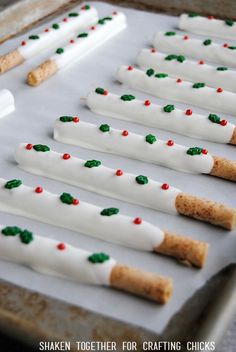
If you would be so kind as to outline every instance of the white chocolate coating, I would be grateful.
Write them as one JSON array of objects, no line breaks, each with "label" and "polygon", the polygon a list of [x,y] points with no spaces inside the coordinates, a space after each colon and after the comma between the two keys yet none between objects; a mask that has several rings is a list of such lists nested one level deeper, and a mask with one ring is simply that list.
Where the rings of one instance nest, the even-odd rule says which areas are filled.
[{"label": "white chocolate coating", "polygon": [[118,214],[110,216],[103,216],[100,214],[103,209],[92,204],[81,201],[76,205],[73,204],[69,205],[62,202],[59,195],[51,193],[45,190],[41,193],[35,193],[34,188],[21,185],[10,190],[5,188],[6,180],[0,178],[0,211],[23,216],[33,219],[65,228],[107,241],[117,243],[132,248],[141,250],[152,251],[154,247],[159,245],[163,241],[164,233],[157,227],[147,222],[143,221],[140,225],[136,225],[131,217]]},{"label": "white chocolate coating", "polygon": [[1,91],[0,89],[0,118],[4,116],[9,114],[15,110],[14,99],[14,97],[10,91],[6,89],[2,89]]},{"label": "white chocolate coating", "polygon": [[210,173],[214,162],[211,155],[198,155],[192,156],[187,154],[188,147],[176,144],[168,147],[167,142],[162,141],[157,138],[156,142],[152,144],[147,143],[144,136],[129,132],[128,136],[123,136],[121,130],[111,128],[110,132],[106,133],[101,132],[98,126],[80,121],[79,123],[63,123],[58,119],[55,124],[54,131],[54,138],[59,141],[65,143],[81,146],[86,148],[119,155],[163,166],[180,171],[192,173]]},{"label": "white chocolate coating", "polygon": [[226,126],[223,126],[219,124],[213,123],[205,116],[194,113],[190,116],[186,115],[185,111],[176,108],[171,113],[167,113],[163,110],[163,106],[151,103],[151,106],[145,106],[143,101],[137,99],[130,101],[123,101],[118,95],[110,93],[106,96],[98,94],[94,91],[91,91],[86,98],[86,102],[89,108],[94,112],[103,115],[120,119],[134,122],[153,127],[171,131],[181,134],[220,143],[229,143],[234,131],[235,125],[228,122]]},{"label": "white chocolate coating", "polygon": [[94,7],[90,6],[90,9],[86,10],[82,10],[79,12],[79,16],[75,17],[68,17],[66,22],[62,20],[62,21],[57,24],[61,27],[58,29],[54,29],[50,27],[48,32],[42,32],[37,35],[41,38],[34,40],[30,39],[26,40],[26,45],[18,47],[18,50],[25,59],[29,59],[36,55],[40,54],[41,51],[51,47],[51,46],[55,47],[55,44],[63,42],[69,35],[73,35],[78,32],[97,22],[98,18],[97,11]]},{"label": "white chocolate coating", "polygon": [[69,64],[73,63],[73,61],[76,61],[95,49],[102,44],[110,39],[121,31],[126,27],[126,16],[122,13],[118,12],[109,16],[113,19],[104,22],[106,23],[102,24],[96,23],[95,29],[85,30],[88,36],[83,38],[75,38],[73,43],[71,43],[63,47],[64,52],[61,54],[55,54],[49,58],[50,60],[55,61],[59,69],[64,67]]},{"label": "white chocolate coating", "polygon": [[[98,167],[88,168],[83,165],[87,161],[74,157],[64,161],[63,154],[51,151],[44,153],[37,152],[33,149],[29,150],[25,148],[26,144],[20,144],[16,151],[15,158],[21,168],[29,172],[51,178],[101,194],[148,207],[165,212],[173,214],[177,214],[175,203],[176,197],[181,191],[171,186],[167,191],[161,188],[162,184],[153,180],[149,180],[148,184],[144,185],[138,184],[135,179],[136,175],[124,172],[122,176],[116,176],[116,170],[101,165]],[[68,167],[70,171],[68,174]]]},{"label": "white chocolate coating", "polygon": [[1,233],[4,226],[0,225],[0,259],[26,265],[38,272],[48,275],[53,275],[58,277],[72,280],[83,283],[98,285],[109,285],[111,272],[117,261],[111,258],[103,263],[92,263],[87,259],[92,253],[72,246],[67,243],[65,250],[60,250],[56,247],[60,242],[49,238],[36,235],[34,235],[34,240],[28,244],[22,243],[18,235],[14,236],[6,236]]},{"label": "white chocolate coating", "polygon": [[156,48],[160,51],[167,53],[174,53],[180,55],[185,55],[188,57],[192,58],[205,60],[214,63],[231,67],[236,69],[236,50],[232,50],[227,47],[225,47],[221,44],[216,43],[212,42],[212,44],[205,46],[203,43],[204,40],[209,38],[204,38],[203,40],[190,38],[188,40],[184,40],[184,35],[166,36],[164,32],[159,32],[155,35],[153,43]]},{"label": "white chocolate coating", "polygon": [[[117,75],[117,80],[129,87],[152,95],[157,97],[171,100],[190,104],[209,110],[236,115],[236,94],[231,92],[225,91],[218,93],[216,89],[206,86],[202,88],[193,88],[193,83],[188,81],[183,81],[179,84],[175,78],[168,77],[162,78],[157,78],[153,76],[149,77],[146,72],[135,68],[133,70],[129,71],[127,66],[121,66]],[[159,71],[158,73],[163,73]]]},{"label": "white chocolate coating", "polygon": [[236,23],[231,26],[227,25],[224,20],[199,16],[190,17],[188,14],[182,14],[179,18],[178,28],[194,33],[204,35],[209,35],[225,39],[234,40],[236,39]]},{"label": "white chocolate coating", "polygon": [[149,49],[144,49],[139,52],[137,58],[137,62],[139,66],[143,69],[151,67],[156,70],[165,72],[176,78],[181,78],[188,81],[197,82],[203,82],[210,87],[214,87],[216,88],[220,87],[224,89],[236,93],[236,71],[228,69],[229,70],[217,70],[217,67],[212,66],[205,63],[201,64],[198,62],[187,59],[182,62],[175,60],[166,60],[167,54],[157,52],[153,52]]}]

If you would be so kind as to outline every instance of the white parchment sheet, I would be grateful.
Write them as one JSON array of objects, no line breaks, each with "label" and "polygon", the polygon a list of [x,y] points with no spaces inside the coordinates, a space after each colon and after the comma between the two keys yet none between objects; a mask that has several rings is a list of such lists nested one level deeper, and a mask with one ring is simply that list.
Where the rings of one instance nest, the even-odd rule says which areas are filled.
[{"label": "white parchment sheet", "polygon": [[[123,87],[115,81],[115,74],[121,64],[135,64],[135,57],[141,48],[150,46],[155,31],[174,29],[177,24],[177,18],[169,16],[138,11],[131,9],[121,9],[126,13],[129,27],[113,39],[74,65],[62,71],[37,88],[32,88],[25,84],[27,72],[43,61],[55,48],[23,64],[0,77],[0,88],[9,88],[16,98],[16,111],[0,120],[0,176],[8,179],[19,178],[27,185],[35,186],[40,185],[52,192],[60,194],[64,191],[72,194],[82,200],[94,203],[102,207],[119,207],[121,213],[141,217],[150,222],[178,233],[209,242],[210,248],[207,265],[202,270],[184,267],[171,258],[140,252],[94,239],[84,235],[16,216],[0,213],[0,223],[25,227],[39,234],[64,241],[87,250],[106,252],[121,262],[172,277],[174,281],[174,296],[167,305],[161,306],[130,295],[107,288],[88,286],[36,273],[25,267],[15,264],[0,261],[0,277],[9,281],[129,323],[144,327],[158,333],[162,331],[172,316],[177,312],[190,296],[214,274],[229,263],[235,261],[236,245],[236,231],[231,232],[183,217],[168,215],[95,194],[58,182],[26,173],[18,168],[14,160],[14,151],[19,142],[34,143],[43,143],[60,152],[67,152],[85,159],[100,159],[105,165],[137,174],[143,174],[162,182],[167,182],[187,192],[206,197],[236,207],[236,189],[233,183],[205,175],[191,175],[124,158],[62,144],[53,140],[52,135],[54,120],[62,115],[76,115],[87,121],[99,124],[107,123],[116,128],[127,129],[141,134],[154,133],[161,139],[174,139],[176,143],[185,144],[189,146],[204,146],[214,155],[219,155],[236,160],[236,147],[207,142],[110,118],[104,118],[91,113],[80,98],[85,96],[89,90],[100,86],[119,94],[130,93],[144,99],[146,95]],[[0,55],[14,48],[29,34],[26,34],[0,45]],[[93,2],[102,17],[119,8],[104,3]],[[221,114],[221,116],[235,122],[236,118]],[[163,103],[163,100],[151,98],[153,102]],[[192,107],[182,104],[174,103],[178,107]],[[38,33],[37,28],[29,33]],[[167,98],[166,103],[171,103]]]}]

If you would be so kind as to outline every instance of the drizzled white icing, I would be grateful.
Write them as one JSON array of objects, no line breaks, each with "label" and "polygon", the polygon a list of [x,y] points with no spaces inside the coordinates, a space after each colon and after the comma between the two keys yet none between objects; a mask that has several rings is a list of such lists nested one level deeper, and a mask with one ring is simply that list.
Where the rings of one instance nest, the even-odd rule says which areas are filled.
[{"label": "drizzled white icing", "polygon": [[101,285],[109,285],[111,272],[116,263],[115,259],[110,258],[106,261],[102,263],[92,263],[87,259],[92,253],[72,246],[64,243],[66,248],[63,250],[59,250],[57,246],[60,242],[52,239],[35,235],[33,241],[28,244],[22,243],[18,235],[14,236],[4,236],[1,231],[5,227],[0,224],[0,259],[9,261],[29,266],[31,268],[43,274],[55,276],[76,281],[83,283]]},{"label": "drizzled white icing", "polygon": [[190,60],[186,58],[182,63],[175,59],[171,60],[166,59],[169,55],[164,53],[154,52],[149,49],[144,49],[140,51],[137,57],[137,61],[138,65],[142,68],[147,68],[151,67],[156,70],[165,72],[169,74],[174,77],[181,78],[188,81],[197,82],[205,82],[208,86],[217,88],[221,87],[224,89],[236,93],[236,71],[225,68],[222,71],[220,66],[218,68],[207,64],[200,60],[198,62]]},{"label": "drizzled white icing", "polygon": [[2,89],[1,91],[0,89],[0,118],[4,116],[9,114],[15,110],[14,99],[14,97],[10,91],[6,89]]},{"label": "drizzled white icing", "polygon": [[218,19],[212,18],[210,15],[210,18],[204,17],[198,15],[192,17],[187,14],[182,14],[179,19],[178,27],[183,30],[186,30],[193,33],[205,35],[210,35],[216,37],[234,40],[236,39],[236,24],[234,23],[231,25],[227,25],[226,21]]},{"label": "drizzled white icing", "polygon": [[[87,189],[91,191],[152,208],[158,210],[173,214],[177,213],[175,206],[176,197],[181,191],[173,187],[169,187],[167,191],[162,189],[162,183],[149,179],[148,184],[144,185],[138,184],[135,179],[137,175],[131,174],[124,171],[120,177],[116,175],[116,170],[100,165],[99,167],[89,168],[84,166],[86,161],[72,156],[69,160],[64,160],[62,154],[52,151],[42,153],[38,152],[33,149],[29,150],[26,149],[26,144],[20,144],[16,151],[15,158],[21,168],[32,173],[45,176],[70,184]],[[70,171],[68,174],[68,167]]]},{"label": "drizzled white icing", "polygon": [[126,18],[124,14],[116,12],[109,16],[112,20],[105,20],[103,24],[99,24],[99,21],[92,29],[86,30],[87,37],[74,38],[73,42],[63,47],[64,52],[61,54],[54,54],[50,59],[56,62],[58,68],[61,68],[84,56],[104,43],[117,34],[126,27]]},{"label": "drizzled white icing", "polygon": [[39,54],[43,50],[47,49],[51,46],[55,47],[55,44],[62,42],[69,36],[74,34],[86,28],[90,25],[92,25],[97,22],[98,18],[97,11],[94,7],[90,6],[88,10],[82,8],[80,12],[78,12],[79,16],[75,17],[69,17],[71,16],[66,17],[66,21],[62,21],[58,23],[59,27],[58,29],[51,28],[53,27],[48,28],[49,32],[44,32],[37,34],[40,38],[35,40],[31,39],[25,40],[25,45],[18,47],[19,52],[25,59],[29,59],[34,56]]},{"label": "drizzled white icing", "polygon": [[60,199],[60,195],[51,193],[45,190],[41,193],[34,192],[34,188],[22,185],[12,189],[5,188],[6,180],[0,178],[0,211],[23,216],[65,228],[107,241],[116,243],[136,249],[151,251],[163,241],[164,233],[157,227],[145,221],[138,225],[134,223],[134,219],[128,216],[117,214],[109,216],[104,216],[100,214],[103,209],[92,204],[81,201],[76,205],[63,203]]},{"label": "drizzled white icing", "polygon": [[212,156],[208,154],[192,155],[187,154],[188,147],[177,144],[170,146],[168,146],[166,141],[159,140],[157,135],[157,140],[154,144],[149,144],[142,135],[128,132],[128,136],[123,136],[121,130],[114,129],[110,129],[110,132],[106,133],[101,132],[98,126],[80,121],[79,123],[63,123],[58,119],[55,124],[54,131],[54,138],[61,142],[80,146],[91,149],[119,155],[160,165],[173,169],[185,172],[194,173],[210,173],[214,162]]},{"label": "drizzled white icing", "polygon": [[186,34],[180,35],[176,34],[172,36],[168,36],[163,32],[159,32],[155,35],[153,43],[156,48],[160,51],[168,53],[173,53],[187,56],[193,58],[205,60],[213,63],[225,65],[234,68],[236,67],[236,50],[232,50],[227,47],[225,47],[221,44],[216,43],[212,42],[211,45],[204,45],[202,42],[209,38],[204,38],[203,40],[190,38],[186,40],[184,38]]},{"label": "drizzled white icing", "polygon": [[[193,83],[188,81],[183,81],[178,83],[176,79],[171,77],[159,78],[155,77],[155,75],[149,76],[143,71],[138,69],[128,70],[128,66],[121,66],[117,74],[117,79],[122,83],[131,88],[162,98],[187,103],[209,110],[222,112],[236,115],[236,94],[231,92],[225,91],[218,93],[217,89],[206,86],[202,88],[193,88]],[[161,73],[159,71],[154,73]]]},{"label": "drizzled white icing", "polygon": [[193,112],[191,116],[186,115],[186,111],[181,110],[176,108],[169,113],[165,112],[162,106],[153,103],[146,107],[144,101],[136,99],[129,101],[123,101],[118,95],[110,93],[106,95],[97,94],[95,91],[91,91],[86,98],[86,102],[89,108],[94,112],[99,114],[124,120],[132,121],[138,123],[149,126],[163,129],[179,133],[185,135],[208,140],[220,143],[228,143],[232,136],[235,127],[236,126],[228,122],[226,126],[222,126],[221,124],[213,123],[209,120],[208,116],[204,116]]}]

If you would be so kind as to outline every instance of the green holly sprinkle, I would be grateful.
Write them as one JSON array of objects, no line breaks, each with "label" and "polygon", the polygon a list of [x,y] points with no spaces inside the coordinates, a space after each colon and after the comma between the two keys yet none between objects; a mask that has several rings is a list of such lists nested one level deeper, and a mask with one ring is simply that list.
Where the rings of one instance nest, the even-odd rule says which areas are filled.
[{"label": "green holly sprinkle", "polygon": [[104,95],[105,90],[103,88],[99,88],[99,87],[95,89],[95,92],[98,94]]},{"label": "green holly sprinkle", "polygon": [[70,205],[73,203],[74,198],[71,194],[67,193],[63,192],[65,193],[62,193],[60,196],[60,200],[64,203]]},{"label": "green holly sprinkle", "polygon": [[196,155],[200,155],[202,152],[203,148],[197,147],[192,147],[188,149],[186,153],[192,156]]},{"label": "green holly sprinkle", "polygon": [[89,160],[85,162],[84,166],[88,168],[99,167],[101,165],[101,161],[97,160]]},{"label": "green holly sprinkle", "polygon": [[73,121],[73,117],[69,116],[61,116],[60,119],[61,122],[72,122]]},{"label": "green holly sprinkle", "polygon": [[145,139],[147,143],[152,144],[156,142],[157,140],[155,136],[151,134],[148,134],[145,138]]},{"label": "green holly sprinkle", "polygon": [[30,34],[29,39],[34,40],[40,39],[39,38],[39,36],[37,35],[31,35]]},{"label": "green holly sprinkle", "polygon": [[200,15],[194,12],[191,13],[190,14],[189,12],[188,17],[197,17]]},{"label": "green holly sprinkle", "polygon": [[149,77],[154,75],[155,71],[151,68],[146,71],[146,75],[150,76]]},{"label": "green holly sprinkle", "polygon": [[75,12],[71,12],[73,13],[69,13],[68,16],[71,17],[75,17],[79,16],[79,13]]},{"label": "green holly sprinkle", "polygon": [[58,48],[56,51],[57,54],[61,54],[64,53],[64,49],[62,48]]},{"label": "green holly sprinkle", "polygon": [[50,147],[46,146],[48,145],[36,144],[38,145],[34,145],[33,148],[35,151],[40,152],[46,152],[50,151]]},{"label": "green holly sprinkle", "polygon": [[225,20],[225,24],[229,26],[233,26],[234,25],[234,21],[232,20]]},{"label": "green holly sprinkle", "polygon": [[185,61],[186,59],[183,55],[179,55],[177,58],[177,61],[181,63]]},{"label": "green holly sprinkle", "polygon": [[56,30],[60,28],[59,24],[56,23],[52,25],[52,28]]},{"label": "green holly sprinkle", "polygon": [[104,253],[95,253],[93,254],[88,257],[88,261],[94,264],[100,263],[104,263],[106,261],[110,259],[109,255],[108,255]]},{"label": "green holly sprinkle", "polygon": [[1,233],[6,236],[15,236],[21,233],[22,230],[19,227],[15,226],[9,226],[5,227],[4,229],[2,229]]},{"label": "green holly sprinkle", "polygon": [[109,132],[110,130],[110,126],[107,124],[104,124],[100,125],[99,129],[103,132]]},{"label": "green holly sprinkle", "polygon": [[209,114],[208,118],[211,122],[215,123],[220,124],[221,120],[220,117],[215,114]]},{"label": "green holly sprinkle", "polygon": [[79,38],[83,38],[88,37],[88,33],[82,32],[84,33],[80,33],[77,37]]},{"label": "green holly sprinkle", "polygon": [[169,61],[177,59],[178,56],[174,54],[171,54],[167,56],[166,55],[165,60]]},{"label": "green holly sprinkle", "polygon": [[33,235],[33,233],[27,230],[25,230],[21,232],[20,235],[21,242],[25,244],[28,244],[34,240]]},{"label": "green holly sprinkle", "polygon": [[207,46],[210,45],[211,45],[212,41],[211,39],[205,39],[207,40],[203,41],[203,45]]},{"label": "green holly sprinkle", "polygon": [[236,46],[229,46],[228,49],[232,50],[236,50]]},{"label": "green holly sprinkle", "polygon": [[148,183],[148,177],[147,177],[143,175],[140,175],[136,177],[136,182],[139,184],[143,185]]},{"label": "green holly sprinkle", "polygon": [[121,100],[126,101],[131,101],[135,99],[135,96],[134,96],[130,94],[124,94],[126,95],[122,95],[120,98]]},{"label": "green holly sprinkle", "polygon": [[11,180],[6,182],[4,186],[6,189],[11,189],[19,187],[22,183],[22,181],[18,179],[13,179]]},{"label": "green holly sprinkle", "polygon": [[105,17],[101,19],[98,21],[98,24],[103,25],[107,22],[105,21],[111,21],[112,19],[112,17]]},{"label": "green holly sprinkle", "polygon": [[205,83],[198,82],[200,83],[194,83],[192,87],[194,88],[198,88],[196,89],[201,88],[205,87]]},{"label": "green holly sprinkle", "polygon": [[85,5],[85,7],[84,5],[82,9],[87,10],[91,9],[90,8],[90,5]]},{"label": "green holly sprinkle", "polygon": [[172,36],[176,35],[176,32],[173,31],[169,31],[165,33],[165,36]]},{"label": "green holly sprinkle", "polygon": [[217,71],[226,71],[229,69],[226,67],[217,67]]},{"label": "green holly sprinkle", "polygon": [[155,77],[158,78],[164,78],[168,77],[168,74],[164,73],[159,73],[155,74]]},{"label": "green holly sprinkle", "polygon": [[114,208],[112,207],[110,208],[106,208],[102,210],[100,214],[103,216],[108,216],[117,215],[119,213],[119,209],[118,208]]},{"label": "green holly sprinkle", "polygon": [[173,105],[167,105],[163,107],[163,110],[168,113],[173,112],[171,111],[175,110],[175,106]]}]

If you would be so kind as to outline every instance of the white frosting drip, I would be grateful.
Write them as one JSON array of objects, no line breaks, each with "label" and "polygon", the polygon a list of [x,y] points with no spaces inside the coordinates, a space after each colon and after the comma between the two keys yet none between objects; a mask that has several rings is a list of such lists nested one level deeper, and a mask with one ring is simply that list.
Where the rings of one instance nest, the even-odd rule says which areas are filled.
[{"label": "white frosting drip", "polygon": [[164,32],[159,32],[155,35],[153,43],[156,48],[160,51],[168,53],[173,53],[187,56],[193,58],[205,60],[213,63],[220,64],[236,68],[236,50],[232,50],[228,48],[223,47],[223,45],[212,42],[211,45],[204,46],[203,41],[209,38],[199,39],[195,39],[191,38],[187,40],[184,40],[184,35],[166,36]]},{"label": "white frosting drip", "polygon": [[[26,144],[20,144],[16,151],[15,158],[21,168],[32,173],[45,176],[98,193],[148,207],[158,210],[173,214],[177,214],[175,203],[176,197],[181,191],[171,186],[167,191],[161,188],[162,184],[153,180],[149,180],[148,184],[144,185],[138,184],[135,179],[136,175],[124,172],[122,176],[116,176],[116,170],[100,165],[99,167],[89,168],[84,166],[86,161],[78,158],[72,157],[68,160],[63,159],[63,155],[53,151],[44,153],[36,152],[33,148],[30,151],[25,148]],[[68,174],[68,167],[70,171]]]},{"label": "white frosting drip", "polygon": [[165,60],[167,54],[160,53],[156,52],[152,52],[148,49],[144,49],[140,51],[137,57],[137,61],[138,65],[142,68],[149,68],[151,67],[156,70],[165,72],[169,74],[174,77],[181,78],[188,81],[197,82],[205,82],[208,86],[217,88],[221,87],[224,89],[236,93],[236,71],[230,69],[223,71],[219,70],[215,67],[207,64],[199,64],[199,62],[193,61],[187,59],[181,63],[176,60]]},{"label": "white frosting drip", "polygon": [[2,89],[1,91],[0,89],[0,118],[4,116],[9,114],[15,110],[14,99],[14,97],[10,91],[6,89]]},{"label": "white frosting drip", "polygon": [[139,225],[134,224],[133,219],[128,216],[118,214],[110,216],[101,216],[102,209],[92,204],[80,201],[78,205],[69,205],[62,202],[59,195],[53,194],[45,190],[41,193],[36,193],[33,188],[22,185],[16,188],[10,190],[5,188],[6,180],[0,178],[0,211],[23,216],[79,232],[110,242],[112,242],[136,249],[143,250],[152,251],[154,247],[158,245],[163,241],[164,233],[157,227],[149,223],[144,221]]},{"label": "white frosting drip", "polygon": [[208,110],[219,111],[230,114],[236,114],[236,94],[226,91],[219,93],[213,88],[206,86],[202,88],[193,88],[193,83],[188,81],[183,81],[179,84],[175,78],[168,77],[162,78],[157,78],[153,76],[149,77],[146,72],[138,69],[134,69],[129,71],[127,66],[121,66],[117,75],[117,79],[122,83],[134,89],[162,98],[195,105]]},{"label": "white frosting drip", "polygon": [[107,133],[101,132],[97,126],[92,124],[80,121],[79,123],[63,123],[58,119],[55,124],[54,131],[54,138],[61,142],[76,145],[95,150],[116,154],[131,158],[164,166],[173,169],[185,172],[194,173],[210,173],[214,162],[211,154],[190,156],[186,152],[188,147],[176,144],[170,147],[167,143],[158,139],[155,143],[151,144],[147,143],[144,136],[129,132],[128,136],[123,136],[121,130],[113,129],[113,128]]},{"label": "white frosting drip", "polygon": [[151,106],[145,106],[143,101],[137,99],[130,101],[123,101],[118,95],[110,93],[106,96],[99,94],[92,90],[87,97],[86,102],[89,108],[94,112],[99,114],[124,120],[132,121],[138,123],[149,126],[163,129],[179,133],[185,135],[221,143],[228,143],[232,136],[235,127],[236,126],[228,122],[226,126],[223,126],[219,124],[213,123],[205,116],[194,113],[190,116],[186,116],[185,111],[176,108],[170,113],[165,113],[162,106],[151,103]]},{"label": "white frosting drip", "polygon": [[26,45],[18,47],[19,52],[25,59],[29,59],[34,56],[40,54],[41,51],[51,47],[52,46],[55,47],[55,44],[63,42],[70,35],[74,35],[78,30],[82,30],[88,27],[88,26],[96,23],[98,19],[97,11],[94,7],[90,6],[90,9],[86,10],[82,10],[79,12],[79,16],[75,17],[68,17],[66,22],[62,21],[58,23],[60,27],[59,29],[54,29],[50,27],[48,32],[42,32],[37,35],[41,38],[34,40],[29,40],[31,39],[26,40]]},{"label": "white frosting drip", "polygon": [[64,53],[60,54],[54,54],[50,59],[56,62],[59,69],[81,58],[101,45],[110,39],[117,34],[126,27],[126,16],[122,13],[118,13],[109,16],[113,19],[111,21],[107,21],[103,24],[98,24],[95,26],[96,30],[87,30],[88,36],[83,38],[75,38],[74,43],[66,45],[63,49],[64,49]]},{"label": "white frosting drip", "polygon": [[103,263],[92,263],[87,259],[92,253],[72,246],[67,243],[65,250],[58,250],[57,245],[61,242],[51,239],[35,235],[33,241],[28,244],[25,244],[21,242],[19,235],[13,236],[6,236],[1,233],[4,226],[0,225],[0,259],[26,265],[43,274],[50,275],[54,275],[62,278],[69,279],[83,283],[101,285],[109,285],[111,272],[117,261],[111,258]]},{"label": "white frosting drip", "polygon": [[179,20],[178,27],[183,30],[186,30],[193,33],[205,35],[209,35],[221,38],[229,39],[234,40],[236,39],[236,25],[230,26],[226,24],[224,20],[214,19],[209,19],[206,17],[199,16],[191,17],[187,14],[182,14],[179,18]]}]

